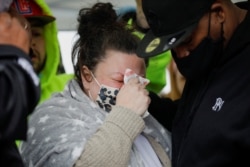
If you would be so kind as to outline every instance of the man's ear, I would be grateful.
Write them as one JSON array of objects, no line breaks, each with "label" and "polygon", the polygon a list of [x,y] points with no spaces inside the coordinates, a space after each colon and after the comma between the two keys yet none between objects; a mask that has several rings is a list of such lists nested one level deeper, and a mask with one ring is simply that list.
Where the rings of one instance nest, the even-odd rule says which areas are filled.
[{"label": "man's ear", "polygon": [[211,12],[215,14],[216,18],[215,16],[217,22],[222,23],[225,21],[225,10],[221,2],[220,1],[216,1],[212,4],[211,8]]}]

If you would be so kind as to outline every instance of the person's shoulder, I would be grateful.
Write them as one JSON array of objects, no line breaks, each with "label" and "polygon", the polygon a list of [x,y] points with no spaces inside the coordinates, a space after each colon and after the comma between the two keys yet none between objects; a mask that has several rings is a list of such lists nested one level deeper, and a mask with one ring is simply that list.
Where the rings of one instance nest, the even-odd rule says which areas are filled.
[{"label": "person's shoulder", "polygon": [[33,120],[38,121],[40,120],[40,118],[49,116],[51,118],[66,117],[63,115],[67,115],[67,114],[70,110],[69,111],[70,106],[69,104],[73,103],[71,102],[66,97],[61,94],[63,93],[55,93],[49,98],[38,104],[34,111],[30,116]]},{"label": "person's shoulder", "polygon": [[57,78],[59,80],[70,80],[74,78],[74,74],[73,74],[61,73],[63,74],[59,74],[54,77]]},{"label": "person's shoulder", "polygon": [[0,48],[1,52],[0,51],[0,56],[8,56],[6,55],[11,56],[20,57],[28,59],[28,57],[26,53],[22,50],[12,45],[6,45],[0,44]]},{"label": "person's shoulder", "polygon": [[65,86],[70,80],[74,79],[74,75],[73,74],[69,74],[63,73],[65,74],[58,74],[51,77],[53,78],[49,79],[54,82],[51,82],[51,85],[56,85],[56,88],[54,89],[59,90],[63,90]]}]

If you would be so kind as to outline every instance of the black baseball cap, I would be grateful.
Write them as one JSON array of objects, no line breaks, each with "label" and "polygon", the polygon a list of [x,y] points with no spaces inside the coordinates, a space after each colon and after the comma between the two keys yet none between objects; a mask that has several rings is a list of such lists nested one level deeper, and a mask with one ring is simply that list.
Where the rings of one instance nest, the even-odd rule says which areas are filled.
[{"label": "black baseball cap", "polygon": [[191,34],[194,29],[203,15],[208,12],[212,4],[216,0],[153,0],[143,0],[142,5],[144,13],[150,26],[150,29],[141,41],[137,50],[137,55],[140,57],[150,57],[155,56],[163,52],[171,49],[176,46]]}]

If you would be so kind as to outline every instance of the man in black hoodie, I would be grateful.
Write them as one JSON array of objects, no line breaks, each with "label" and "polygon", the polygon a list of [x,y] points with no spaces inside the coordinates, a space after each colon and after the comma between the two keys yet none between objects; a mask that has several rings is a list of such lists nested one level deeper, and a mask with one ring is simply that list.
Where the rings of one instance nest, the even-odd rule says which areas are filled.
[{"label": "man in black hoodie", "polygon": [[250,89],[250,77],[249,73],[250,69],[250,19],[249,6],[248,2],[242,2],[236,5],[229,0],[143,0],[143,10],[151,29],[142,40],[138,50],[138,55],[142,57],[148,57],[156,55],[162,51],[170,50],[179,70],[186,79],[186,82],[182,96],[178,103],[178,108],[176,111],[174,105],[169,99],[165,104],[166,111],[158,106],[163,104],[156,103],[155,100],[151,100],[151,109],[158,105],[157,112],[149,110],[162,124],[172,131],[173,151],[172,163],[174,167],[216,167],[239,166],[250,166],[249,156],[250,148],[250,105],[249,101]]},{"label": "man in black hoodie", "polygon": [[32,112],[38,101],[40,96],[39,80],[32,67],[30,58],[28,56],[31,35],[29,31],[30,28],[28,22],[14,11],[11,10],[7,12],[0,12],[0,166],[17,167],[22,167],[23,163],[14,140],[25,140],[27,131],[27,116]]}]

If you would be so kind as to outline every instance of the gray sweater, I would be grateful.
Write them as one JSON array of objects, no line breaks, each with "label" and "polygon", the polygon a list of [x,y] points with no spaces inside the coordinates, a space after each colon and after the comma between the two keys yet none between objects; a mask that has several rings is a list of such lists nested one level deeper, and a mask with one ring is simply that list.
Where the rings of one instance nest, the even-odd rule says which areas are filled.
[{"label": "gray sweater", "polygon": [[147,137],[158,157],[164,166],[171,166],[170,160],[171,156],[171,140],[170,133],[166,130],[150,115],[144,119],[132,111],[122,107],[118,106],[113,107],[112,111],[108,113],[101,109],[85,95],[75,80],[71,80],[68,84],[63,92],[55,94],[52,98],[39,105],[30,117],[29,120],[28,141],[21,143],[20,152],[24,160],[25,165],[29,167],[61,167],[84,166],[88,167],[92,166],[101,167],[144,167],[143,163],[133,143],[133,142],[140,133]]}]

